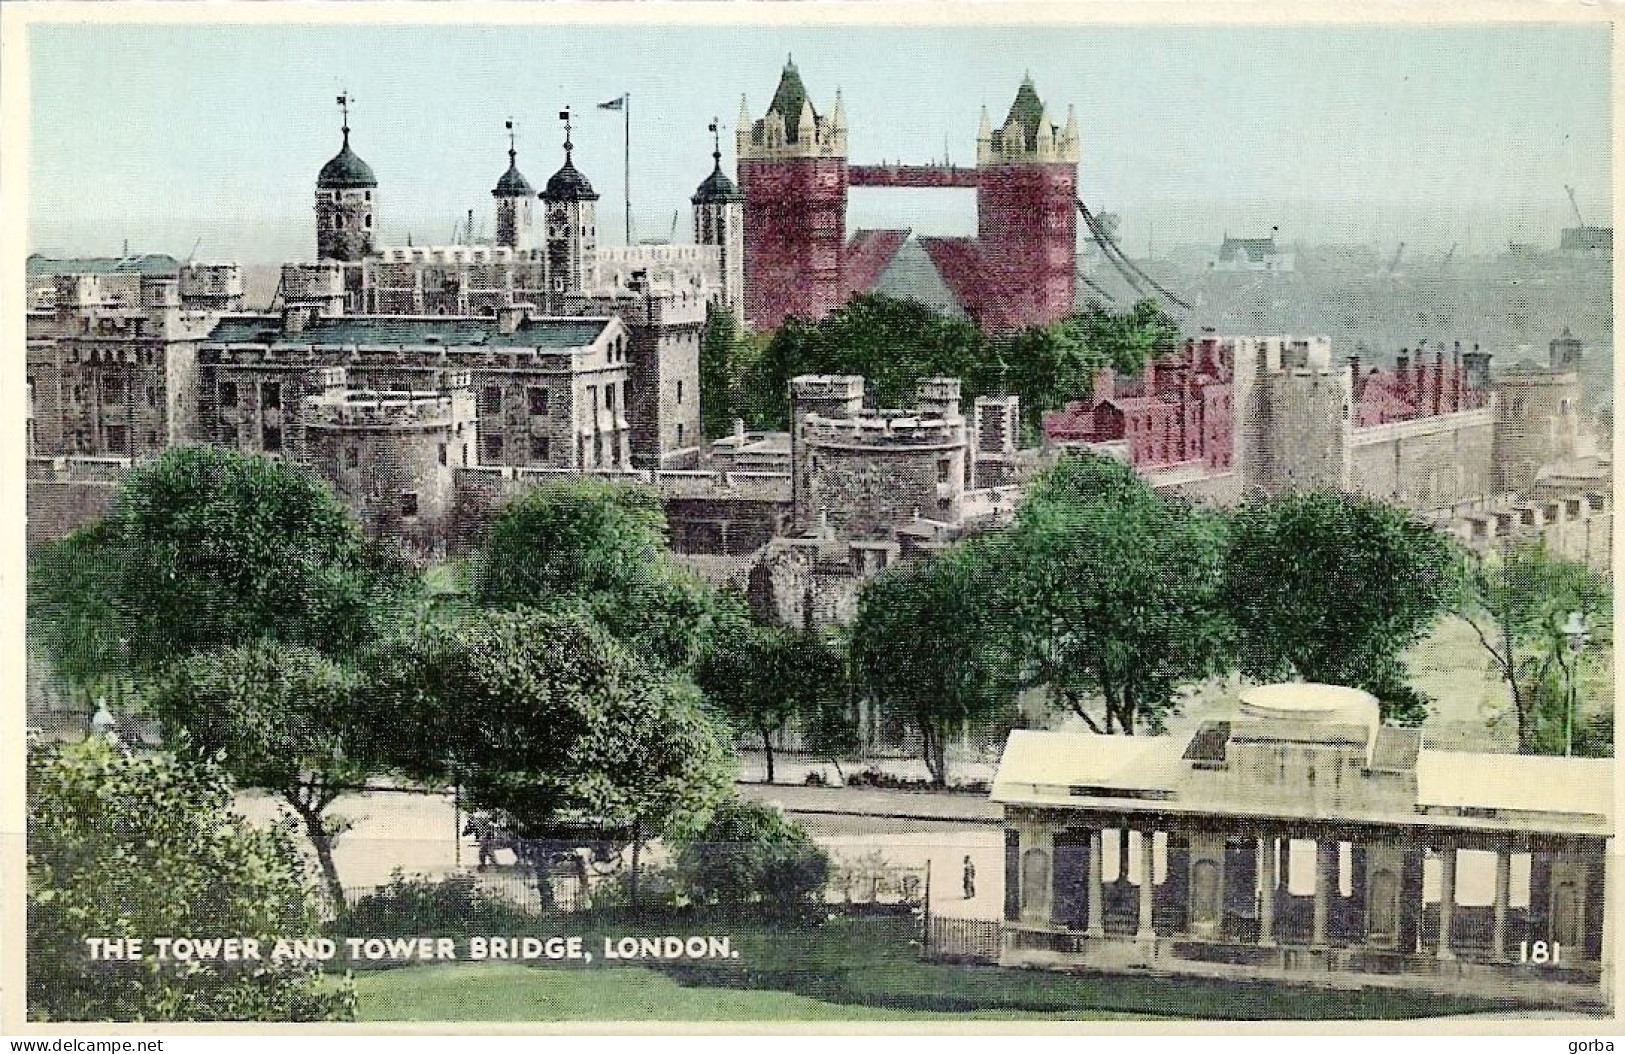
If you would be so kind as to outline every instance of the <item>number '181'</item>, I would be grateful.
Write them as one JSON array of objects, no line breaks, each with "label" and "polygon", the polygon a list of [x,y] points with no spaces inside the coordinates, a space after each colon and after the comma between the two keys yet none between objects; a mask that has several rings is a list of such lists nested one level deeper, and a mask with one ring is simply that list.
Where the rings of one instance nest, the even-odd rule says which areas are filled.
[{"label": "number '181'", "polygon": [[1560,954],[1561,944],[1557,942],[1536,941],[1532,942],[1524,941],[1520,943],[1520,962],[1538,964],[1556,964],[1560,962]]}]

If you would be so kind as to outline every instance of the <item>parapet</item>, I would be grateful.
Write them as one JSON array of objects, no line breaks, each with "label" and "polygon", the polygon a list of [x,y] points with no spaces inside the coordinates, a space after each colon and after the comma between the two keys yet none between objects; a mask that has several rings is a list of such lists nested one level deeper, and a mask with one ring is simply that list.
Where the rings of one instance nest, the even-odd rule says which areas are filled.
[{"label": "parapet", "polygon": [[862,400],[865,389],[865,378],[855,375],[801,375],[791,379],[792,401]]},{"label": "parapet", "polygon": [[927,416],[906,410],[867,411],[853,417],[833,418],[814,413],[807,416],[803,426],[804,441],[810,445],[825,447],[893,447],[901,449],[922,447],[963,446],[965,441],[964,420],[958,417]]},{"label": "parapet", "polygon": [[240,297],[245,292],[242,273],[238,263],[216,263],[190,262],[183,265],[179,277],[181,298],[208,297]]},{"label": "parapet", "polygon": [[397,429],[410,430],[450,427],[454,424],[454,403],[450,395],[428,392],[338,390],[307,398],[305,405],[306,425],[311,428],[339,428],[373,430]]}]

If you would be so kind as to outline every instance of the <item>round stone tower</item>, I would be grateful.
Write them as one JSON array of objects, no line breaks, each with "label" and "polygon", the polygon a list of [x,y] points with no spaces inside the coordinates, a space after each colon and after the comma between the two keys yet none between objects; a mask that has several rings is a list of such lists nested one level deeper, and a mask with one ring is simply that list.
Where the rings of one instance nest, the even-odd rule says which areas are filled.
[{"label": "round stone tower", "polygon": [[375,214],[377,181],[370,167],[352,151],[349,140],[348,97],[340,95],[338,101],[344,116],[342,124],[343,142],[340,152],[323,166],[318,176],[315,194],[317,253],[320,260],[358,262],[373,251],[375,239]]},{"label": "round stone tower", "polygon": [[509,139],[509,165],[492,191],[496,214],[496,244],[519,250],[530,249],[533,217],[532,210],[536,192],[516,166],[516,152],[513,122],[509,119],[506,123]]},{"label": "round stone tower", "polygon": [[710,129],[714,136],[713,171],[699,186],[691,199],[694,217],[694,234],[696,244],[719,247],[719,270],[723,285],[724,305],[738,317],[743,305],[744,247],[743,234],[744,212],[744,196],[722,170],[718,124],[714,119]]},{"label": "round stone tower", "polygon": [[555,293],[577,292],[592,285],[594,277],[591,273],[596,247],[596,201],[600,199],[588,180],[573,164],[572,125],[566,116],[564,149],[566,154],[565,163],[550,179],[540,196],[544,206],[547,258],[552,288]]},{"label": "round stone tower", "polygon": [[793,61],[788,61],[765,117],[752,121],[742,97],[737,136],[738,177],[744,197],[744,294],[746,319],[758,330],[776,329],[788,316],[818,319],[843,303],[845,291],[842,283],[847,187],[847,127],[839,92],[832,115],[825,117],[816,112]]},{"label": "round stone tower", "polygon": [[978,242],[980,250],[983,316],[977,320],[984,329],[1005,330],[1054,321],[1074,310],[1075,286],[1077,169],[1081,153],[1076,118],[1069,107],[1066,127],[1054,125],[1029,76],[1021,84],[1003,126],[994,130],[984,108],[978,138]]}]

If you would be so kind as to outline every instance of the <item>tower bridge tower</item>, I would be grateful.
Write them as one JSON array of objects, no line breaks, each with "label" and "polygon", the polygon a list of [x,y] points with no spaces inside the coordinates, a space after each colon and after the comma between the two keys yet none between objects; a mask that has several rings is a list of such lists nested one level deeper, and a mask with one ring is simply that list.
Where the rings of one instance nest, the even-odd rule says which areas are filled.
[{"label": "tower bridge tower", "polygon": [[1073,311],[1075,291],[1077,169],[1081,155],[1076,116],[1069,106],[1065,127],[1054,125],[1029,76],[1024,78],[1002,127],[993,128],[984,107],[977,142],[977,201],[982,313],[979,320],[985,329],[1007,329],[1053,321]]},{"label": "tower bridge tower", "polygon": [[743,234],[745,316],[755,328],[776,329],[787,317],[820,318],[844,301],[843,264],[847,186],[847,126],[839,92],[830,116],[817,113],[793,61],[787,61],[776,91],[764,117],[753,121],[742,96],[737,132],[738,175],[744,198]]}]

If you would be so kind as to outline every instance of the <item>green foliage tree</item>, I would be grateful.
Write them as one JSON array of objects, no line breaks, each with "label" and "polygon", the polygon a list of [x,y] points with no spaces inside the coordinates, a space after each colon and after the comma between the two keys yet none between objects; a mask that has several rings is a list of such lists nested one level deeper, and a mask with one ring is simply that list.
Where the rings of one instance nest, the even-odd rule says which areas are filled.
[{"label": "green foliage tree", "polygon": [[[208,762],[187,764],[165,755],[129,757],[99,738],[30,753],[28,760],[28,997],[30,1017],[36,1020],[195,1021],[322,1021],[354,1019],[356,998],[348,981],[335,988],[308,962],[272,958],[276,938],[309,938],[319,933],[317,900],[285,830],[256,828],[230,810],[232,792],[221,772]],[[203,938],[259,938],[262,959],[192,965],[158,959],[152,938],[182,936]],[[85,942],[87,937],[142,938],[147,952],[139,961],[91,960]]]},{"label": "green foliage tree", "polygon": [[824,889],[830,870],[830,858],[799,825],[771,807],[730,797],[719,803],[708,823],[680,846],[675,865],[680,883],[691,899],[699,903],[736,905],[762,901],[781,910],[815,901]]},{"label": "green foliage tree", "polygon": [[1008,626],[1002,618],[999,567],[985,538],[959,543],[931,559],[893,567],[870,582],[861,593],[851,638],[851,670],[855,686],[919,732],[923,759],[935,786],[948,785],[947,742],[971,721],[984,720],[1010,704],[1017,688]]},{"label": "green foliage tree", "polygon": [[1099,734],[1160,731],[1182,685],[1221,672],[1228,659],[1228,626],[1219,608],[1223,523],[1218,518],[1156,494],[1129,467],[1109,458],[1092,455],[1062,460],[1034,482],[1001,551],[1000,564],[1025,685],[1042,687]]},{"label": "green foliage tree", "polygon": [[598,622],[617,639],[672,667],[685,668],[694,662],[717,621],[729,615],[729,602],[673,562],[666,547],[667,525],[658,495],[647,488],[589,478],[576,478],[536,487],[507,504],[471,565],[472,592],[477,603],[500,608],[523,606],[554,611],[578,611]]},{"label": "green foliage tree", "polygon": [[344,892],[333,856],[333,843],[346,826],[327,812],[337,797],[387,769],[390,750],[386,741],[397,730],[370,720],[355,670],[306,647],[263,641],[195,655],[172,666],[149,696],[150,711],[159,719],[167,742],[181,744],[205,757],[215,757],[239,785],[268,790],[289,806],[300,821],[314,849],[333,905],[343,908]]},{"label": "green foliage tree", "polygon": [[1610,641],[1612,602],[1611,581],[1579,561],[1570,560],[1550,551],[1543,542],[1518,543],[1497,554],[1466,557],[1464,587],[1457,596],[1456,613],[1470,625],[1501,679],[1507,684],[1516,721],[1520,753],[1562,753],[1568,738],[1568,678],[1579,673],[1563,629],[1570,611],[1584,615],[1595,644]]},{"label": "green foliage tree", "polygon": [[696,681],[709,700],[733,723],[758,735],[764,751],[767,783],[775,782],[774,737],[792,722],[815,731],[819,747],[831,747],[836,734],[832,725],[832,716],[847,699],[845,660],[842,650],[815,631],[787,629],[738,621],[710,647],[696,669]]},{"label": "green foliage tree", "polygon": [[930,376],[973,378],[984,361],[983,339],[972,324],[934,311],[917,302],[868,293],[855,298],[816,323],[792,318],[780,328],[742,383],[752,422],[761,427],[787,429],[789,381],[798,374],[862,374],[867,380],[867,397],[873,405],[893,407],[914,405],[916,380]]},{"label": "green foliage tree", "polygon": [[1457,588],[1457,557],[1447,537],[1416,521],[1403,509],[1368,499],[1330,492],[1300,494],[1246,506],[1235,513],[1225,559],[1224,604],[1237,629],[1237,649],[1242,673],[1263,680],[1300,679],[1363,688],[1379,697],[1385,721],[1416,725],[1426,717],[1429,699],[1410,685],[1401,654],[1421,639],[1453,601]]},{"label": "green foliage tree", "polygon": [[[939,313],[915,301],[870,294],[858,297],[817,322],[789,319],[750,366],[735,374],[730,416],[742,416],[757,426],[780,429],[788,427],[788,383],[797,374],[860,374],[866,378],[868,401],[882,407],[912,407],[919,379],[936,375],[960,378],[964,399],[1002,392],[1019,396],[1026,430],[1035,435],[1043,413],[1090,392],[1096,370],[1108,365],[1125,374],[1138,373],[1150,357],[1177,350],[1179,326],[1148,299],[1120,313],[1094,305],[1054,323],[999,336],[984,336],[971,323]],[[752,356],[734,351],[735,360]]]},{"label": "green foliage tree", "polygon": [[1048,325],[1031,327],[992,340],[984,363],[972,376],[976,393],[1005,392],[1019,397],[1024,426],[1030,435],[1037,435],[1044,412],[1055,410],[1091,392],[1096,372],[1107,366],[1124,375],[1138,375],[1151,358],[1176,351],[1180,337],[1179,326],[1151,301],[1145,300],[1118,314],[1096,304]]},{"label": "green foliage tree", "polygon": [[765,345],[740,327],[734,313],[725,309],[713,309],[708,314],[699,352],[699,375],[702,431],[709,440],[730,435],[735,419],[754,420],[758,416],[741,384],[742,379],[750,375]]},{"label": "green foliage tree", "polygon": [[459,784],[469,805],[511,816],[524,836],[545,837],[563,826],[595,826],[631,842],[636,872],[638,849],[649,840],[697,829],[732,785],[732,763],[693,686],[643,661],[581,615],[518,608],[455,624],[434,626],[375,660],[376,712],[391,715],[398,766],[422,778]]},{"label": "green foliage tree", "polygon": [[43,550],[30,569],[30,623],[59,673],[79,679],[107,672],[150,672],[184,655],[266,639],[305,645],[332,655],[354,650],[385,629],[412,580],[404,568],[364,543],[359,526],[320,478],[279,461],[208,447],[179,447],[134,470],[108,517]]}]

